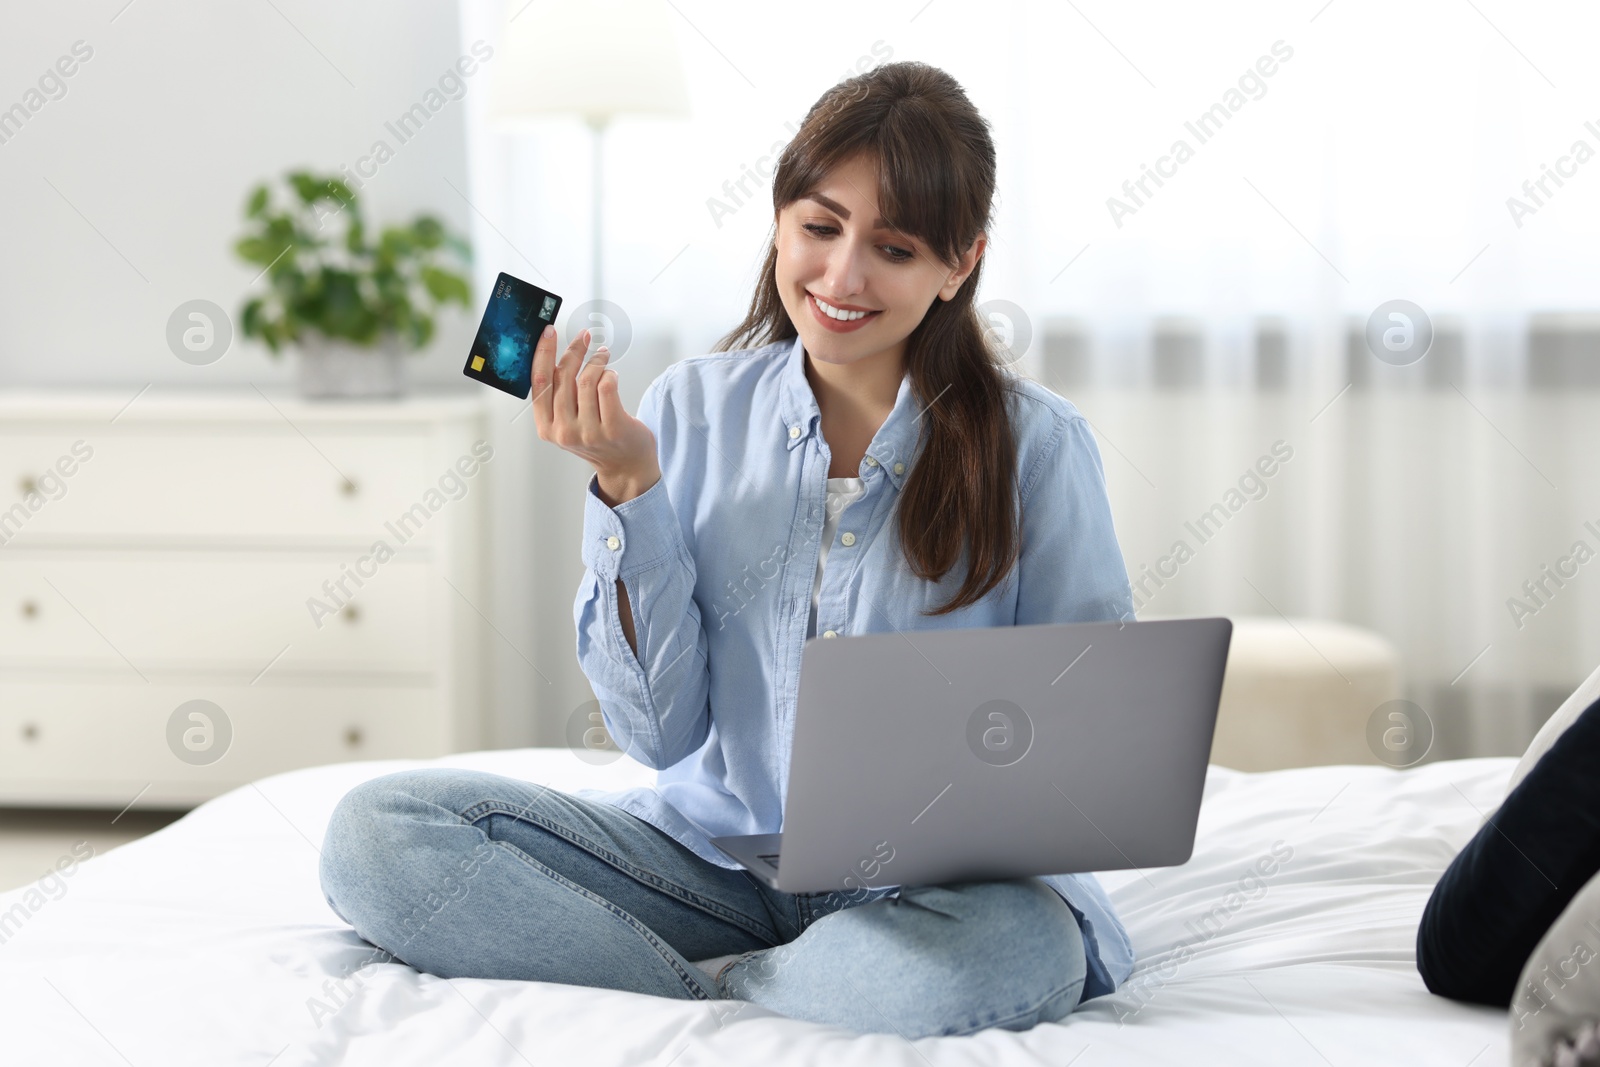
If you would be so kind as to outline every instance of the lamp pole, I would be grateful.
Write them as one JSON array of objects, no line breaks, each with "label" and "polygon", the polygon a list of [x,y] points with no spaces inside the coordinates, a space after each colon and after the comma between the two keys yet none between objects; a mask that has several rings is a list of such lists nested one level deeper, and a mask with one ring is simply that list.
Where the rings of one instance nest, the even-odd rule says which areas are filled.
[{"label": "lamp pole", "polygon": [[593,184],[592,199],[592,300],[600,301],[602,293],[602,209],[603,187],[603,135],[610,116],[602,114],[588,114],[585,119],[591,130],[592,156],[592,178]]}]

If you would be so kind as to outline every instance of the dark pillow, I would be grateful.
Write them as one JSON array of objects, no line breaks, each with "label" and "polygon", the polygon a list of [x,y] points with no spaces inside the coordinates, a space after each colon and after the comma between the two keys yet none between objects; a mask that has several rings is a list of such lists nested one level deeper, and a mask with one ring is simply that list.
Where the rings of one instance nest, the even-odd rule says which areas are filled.
[{"label": "dark pillow", "polygon": [[1553,922],[1600,867],[1600,703],[1597,699],[1568,726],[1451,863],[1434,888],[1420,922],[1417,940],[1417,967],[1429,991],[1443,996],[1507,1009],[1525,962]]}]

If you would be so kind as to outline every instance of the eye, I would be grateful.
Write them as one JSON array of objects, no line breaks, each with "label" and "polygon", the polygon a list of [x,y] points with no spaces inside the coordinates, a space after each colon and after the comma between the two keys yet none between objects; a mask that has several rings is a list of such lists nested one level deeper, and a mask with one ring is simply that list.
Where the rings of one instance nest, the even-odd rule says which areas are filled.
[{"label": "eye", "polygon": [[[811,223],[803,223],[802,228],[810,233],[815,239],[823,239],[838,232],[836,227],[823,224]],[[900,263],[914,258],[915,252],[897,246],[889,245],[881,246],[892,262]]]}]

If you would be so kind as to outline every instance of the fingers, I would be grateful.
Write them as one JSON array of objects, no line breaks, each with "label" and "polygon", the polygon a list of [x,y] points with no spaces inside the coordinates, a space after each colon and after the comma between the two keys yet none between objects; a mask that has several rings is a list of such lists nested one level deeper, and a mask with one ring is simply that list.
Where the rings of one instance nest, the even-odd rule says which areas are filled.
[{"label": "fingers", "polygon": [[623,425],[628,414],[620,398],[617,371],[608,367],[602,374],[597,385],[599,415],[602,426],[609,429]]},{"label": "fingers", "polygon": [[557,362],[552,378],[553,414],[557,425],[575,422],[578,416],[576,379],[590,340],[590,331],[586,328],[574,338]]},{"label": "fingers", "polygon": [[599,409],[596,388],[598,382],[602,380],[610,354],[607,346],[601,345],[583,367],[578,377],[576,385],[578,422],[585,428],[600,428],[603,420]]},{"label": "fingers", "polygon": [[547,325],[536,344],[531,370],[531,402],[535,416],[535,422],[541,438],[546,437],[551,423],[553,405],[552,400],[553,391],[551,387],[555,348],[557,341],[554,325]]},{"label": "fingers", "polygon": [[553,330],[541,335],[536,348],[532,371],[533,401],[536,423],[542,440],[560,440],[563,430],[577,430],[580,438],[602,435],[609,426],[624,425],[626,412],[620,400],[616,372],[609,367],[610,349],[602,344],[585,364],[584,354],[593,335],[586,328],[576,336],[558,360],[554,357],[556,341]]},{"label": "fingers", "polygon": [[545,328],[536,346],[531,373],[531,393],[536,425],[541,439],[551,439],[557,427],[576,418],[576,403],[573,383],[576,376],[576,365],[580,362],[589,340],[589,330],[583,330],[574,338],[558,362],[555,355],[557,340],[554,326]]}]

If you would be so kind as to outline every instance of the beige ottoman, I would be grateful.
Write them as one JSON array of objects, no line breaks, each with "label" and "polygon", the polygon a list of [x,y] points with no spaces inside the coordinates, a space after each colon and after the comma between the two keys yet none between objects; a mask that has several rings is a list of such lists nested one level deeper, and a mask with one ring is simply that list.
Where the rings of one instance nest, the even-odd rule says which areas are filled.
[{"label": "beige ottoman", "polygon": [[[1372,631],[1328,620],[1235,616],[1211,759],[1213,763],[1240,770],[1257,771],[1326,764],[1374,764],[1380,762],[1367,744],[1367,723],[1378,706],[1400,696],[1398,654],[1391,642]],[[1162,617],[1142,614],[1141,620]]]}]

